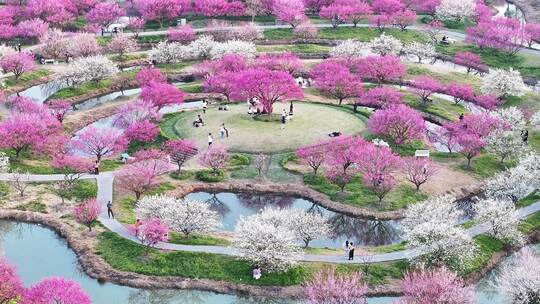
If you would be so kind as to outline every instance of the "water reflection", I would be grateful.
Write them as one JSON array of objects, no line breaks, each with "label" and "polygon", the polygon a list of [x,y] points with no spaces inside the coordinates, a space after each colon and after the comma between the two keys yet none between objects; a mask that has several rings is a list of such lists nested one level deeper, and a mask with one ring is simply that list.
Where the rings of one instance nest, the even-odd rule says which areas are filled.
[{"label": "water reflection", "polygon": [[331,211],[309,200],[292,197],[267,194],[239,193],[230,193],[226,192],[218,193],[197,192],[186,195],[186,198],[210,203],[214,209],[222,216],[223,229],[227,231],[234,231],[235,226],[240,217],[255,214],[266,207],[300,209],[319,214],[325,216],[328,220],[332,227],[332,234],[329,238],[312,241],[310,244],[314,247],[340,247],[347,239],[357,244],[373,246],[393,244],[402,241],[399,225],[398,221],[391,221],[369,220],[353,217]]}]

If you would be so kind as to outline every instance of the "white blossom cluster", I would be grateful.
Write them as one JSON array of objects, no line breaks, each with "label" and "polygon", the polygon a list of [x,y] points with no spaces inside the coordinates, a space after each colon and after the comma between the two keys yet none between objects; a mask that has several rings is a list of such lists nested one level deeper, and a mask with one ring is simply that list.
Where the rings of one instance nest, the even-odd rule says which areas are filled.
[{"label": "white blossom cluster", "polygon": [[528,248],[523,248],[517,255],[513,262],[503,266],[498,278],[495,288],[501,291],[508,303],[519,304],[525,304],[538,303],[540,300],[540,256],[534,254],[533,251]]},{"label": "white blossom cluster", "polygon": [[384,32],[378,37],[372,39],[369,44],[372,52],[377,54],[381,56],[390,55],[399,55],[403,48],[403,46],[400,40],[391,36],[387,36]]},{"label": "white blossom cluster", "polygon": [[203,233],[216,230],[221,224],[219,215],[216,211],[212,210],[209,203],[193,201],[185,199],[181,199],[163,195],[154,195],[152,196],[147,196],[138,201],[135,210],[138,218],[147,219],[157,218],[166,223],[171,230],[183,233],[186,235],[193,233]]},{"label": "white blossom cluster", "polygon": [[440,4],[436,8],[436,15],[440,20],[460,21],[464,19],[473,17],[475,13],[476,4],[474,0],[442,0]]},{"label": "white blossom cluster", "polygon": [[535,127],[537,128],[540,127],[540,111],[536,111],[538,112],[534,113],[530,119],[530,124]]},{"label": "white blossom cluster", "polygon": [[367,47],[365,43],[355,40],[351,39],[346,40],[342,41],[331,49],[330,54],[333,57],[346,57],[344,58],[359,57],[365,55]]},{"label": "white blossom cluster", "polygon": [[255,58],[257,52],[255,44],[251,42],[236,40],[231,40],[221,43],[216,43],[210,51],[210,58],[214,60],[219,59],[228,54],[234,54],[243,55],[248,58]]},{"label": "white blossom cluster", "polygon": [[266,208],[260,213],[248,217],[244,217],[237,223],[233,246],[239,250],[244,258],[254,264],[264,268],[268,271],[283,271],[295,264],[296,260],[300,257],[301,251],[297,244],[300,239],[307,246],[311,240],[329,235],[331,229],[326,219],[321,215],[313,213],[308,213],[302,210]]},{"label": "white blossom cluster", "polygon": [[481,90],[483,94],[491,94],[495,95],[499,97],[504,97],[509,95],[518,96],[522,96],[526,87],[522,79],[520,72],[511,68],[509,70],[499,69],[490,69],[489,73],[482,78],[482,83]]},{"label": "white blossom cluster", "polygon": [[115,63],[106,57],[101,55],[85,57],[76,59],[68,65],[66,69],[60,75],[59,79],[68,83],[69,84],[80,84],[91,81],[97,81],[111,77],[118,73],[119,71]]},{"label": "white blossom cluster", "polygon": [[486,151],[496,155],[500,158],[501,162],[504,162],[505,160],[518,158],[522,155],[526,154],[530,149],[524,143],[521,136],[521,131],[515,130],[496,130],[490,133],[486,140]]},{"label": "white blossom cluster", "polygon": [[4,173],[9,171],[10,167],[9,156],[5,155],[7,154],[3,152],[0,152],[0,173]]},{"label": "white blossom cluster", "polygon": [[477,248],[472,239],[462,227],[458,226],[462,213],[457,207],[454,202],[455,198],[447,195],[434,198],[414,205],[408,208],[405,218],[402,223],[405,237],[408,241],[408,248],[419,252],[419,258],[415,261],[429,265],[440,266],[445,265],[451,268],[458,269],[463,267],[475,257]]},{"label": "white blossom cluster", "polygon": [[197,58],[197,54],[191,46],[187,45],[183,45],[178,42],[166,43],[168,42],[159,42],[149,53],[149,58],[159,63],[176,63],[180,62],[184,60],[189,60]]},{"label": "white blossom cluster", "polygon": [[475,203],[474,207],[476,215],[475,219],[478,223],[482,223],[488,227],[488,234],[495,238],[510,244],[518,245],[523,243],[524,239],[522,234],[518,229],[519,220],[514,203],[510,201],[505,201],[494,199],[485,199]]},{"label": "white blossom cluster", "polygon": [[524,198],[540,187],[540,155],[533,153],[529,153],[522,157],[517,166],[500,173],[487,182],[485,193],[487,197],[495,199],[513,201],[511,202],[516,202]]},{"label": "white blossom cluster", "polygon": [[434,45],[427,43],[411,42],[413,43],[406,44],[403,48],[403,52],[409,55],[415,56],[418,58],[418,62],[420,63],[425,59],[431,58],[436,56],[436,51]]}]

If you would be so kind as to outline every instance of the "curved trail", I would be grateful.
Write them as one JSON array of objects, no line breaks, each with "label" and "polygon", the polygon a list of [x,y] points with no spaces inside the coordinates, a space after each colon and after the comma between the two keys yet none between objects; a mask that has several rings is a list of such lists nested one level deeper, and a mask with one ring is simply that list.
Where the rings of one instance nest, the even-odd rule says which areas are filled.
[{"label": "curved trail", "polygon": [[[99,220],[106,228],[114,232],[127,239],[138,242],[137,238],[129,232],[126,226],[122,224],[115,219],[108,219],[106,205],[108,201],[113,201],[113,192],[114,172],[105,172],[98,175],[84,175],[81,179],[96,179],[98,188],[97,198],[102,204],[102,208]],[[218,246],[201,246],[173,244],[161,242],[154,247],[161,249],[176,251],[187,251],[231,255],[238,256],[239,252],[232,247]],[[418,252],[411,250],[405,250],[388,253],[371,255],[369,259],[369,263],[378,262],[385,262],[401,260],[418,256]],[[322,255],[304,254],[300,261],[336,263],[347,263],[360,264],[364,262],[359,259],[350,262],[344,255]],[[29,175],[29,182],[50,182],[63,180],[63,175],[59,174],[53,174],[51,175]],[[540,201],[526,207],[518,210],[518,218],[523,219],[530,215],[540,211]],[[484,225],[477,225],[467,229],[467,233],[472,237],[486,232],[488,228]],[[11,174],[0,174],[0,181],[9,181]]]}]

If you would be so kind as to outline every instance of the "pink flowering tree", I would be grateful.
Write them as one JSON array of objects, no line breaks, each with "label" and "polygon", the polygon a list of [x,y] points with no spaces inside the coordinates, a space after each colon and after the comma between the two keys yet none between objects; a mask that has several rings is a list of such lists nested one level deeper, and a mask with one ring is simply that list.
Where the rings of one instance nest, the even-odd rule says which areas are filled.
[{"label": "pink flowering tree", "polygon": [[144,19],[152,21],[154,20],[158,22],[163,29],[163,23],[167,20],[175,18],[188,11],[191,7],[191,0],[133,0],[134,5]]},{"label": "pink flowering tree", "polygon": [[187,25],[185,25],[170,29],[167,34],[168,41],[174,42],[178,42],[184,44],[188,44],[193,41],[196,40],[197,36],[195,31],[191,25],[185,24]]},{"label": "pink flowering tree", "polygon": [[333,269],[323,272],[316,273],[311,281],[306,284],[304,291],[308,299],[309,303],[314,304],[341,303],[361,304],[362,303],[367,303],[367,298],[368,286],[363,281],[363,277],[362,273],[358,272],[347,275],[337,275]]},{"label": "pink flowering tree", "polygon": [[529,47],[531,47],[535,41],[540,41],[540,24],[536,23],[528,22],[524,25],[524,28],[527,40],[526,42]]},{"label": "pink flowering tree", "polygon": [[117,2],[99,2],[88,12],[86,16],[86,20],[91,23],[98,24],[105,28],[107,27],[120,17],[125,15],[125,10],[119,6]]},{"label": "pink flowering tree", "polygon": [[138,84],[142,87],[146,86],[152,82],[162,83],[166,83],[168,81],[167,80],[166,76],[162,74],[162,73],[159,69],[151,67],[147,67],[142,69],[138,72],[138,73],[135,78]]},{"label": "pink flowering tree", "polygon": [[[236,54],[226,54],[218,60],[208,60],[204,61],[196,66],[196,74],[202,76],[200,77],[207,78],[221,73],[228,72],[238,72],[243,70],[247,68],[249,64],[246,57],[242,55]],[[264,59],[261,63],[266,61]]]},{"label": "pink flowering tree", "polygon": [[340,164],[336,163],[333,163],[326,168],[325,175],[328,180],[332,183],[336,185],[340,188],[341,192],[345,192],[345,187],[351,182],[357,173],[355,170],[347,170],[343,171]]},{"label": "pink flowering tree", "polygon": [[302,0],[274,0],[273,8],[273,12],[278,20],[290,24],[294,28],[306,20],[304,4]]},{"label": "pink flowering tree", "polygon": [[21,76],[26,72],[32,71],[36,69],[34,60],[34,56],[30,53],[26,52],[16,53],[10,54],[3,56],[0,60],[0,66],[5,73],[11,72],[14,76],[17,82]]},{"label": "pink flowering tree", "polygon": [[198,153],[198,149],[194,141],[183,139],[177,140],[171,140],[167,141],[164,145],[164,149],[168,154],[171,161],[177,165],[177,175],[181,172],[182,167],[186,162],[192,158]]},{"label": "pink flowering tree", "polygon": [[302,39],[314,39],[318,37],[318,30],[316,26],[312,24],[309,20],[307,20],[301,23],[293,29],[293,35],[295,38]]},{"label": "pink flowering tree", "polygon": [[233,72],[224,72],[207,78],[203,84],[204,92],[218,93],[223,94],[230,103],[232,95],[235,91],[237,73]]},{"label": "pink flowering tree", "polygon": [[454,101],[457,105],[458,104],[463,101],[473,101],[475,97],[475,94],[474,89],[471,85],[458,83],[452,83],[448,85],[447,85],[445,89],[444,88],[445,93],[449,95],[454,97]]},{"label": "pink flowering tree", "polygon": [[127,53],[133,52],[137,50],[138,50],[138,46],[137,42],[133,39],[129,37],[124,35],[119,35],[121,36],[114,37],[108,45],[108,49],[112,52],[118,55],[119,60],[122,61],[124,60],[124,55]]},{"label": "pink flowering tree", "polygon": [[365,185],[372,190],[381,202],[388,192],[395,186],[396,182],[393,175],[397,169],[399,169],[401,165],[401,161],[398,155],[393,153],[389,147],[388,147],[369,144],[364,146],[356,163],[358,165],[358,169],[363,175],[363,180]]},{"label": "pink flowering tree", "polygon": [[378,108],[387,108],[399,104],[403,104],[403,98],[404,94],[400,92],[400,91],[389,86],[382,86],[373,88],[363,94],[359,99],[359,104],[366,106]]},{"label": "pink flowering tree", "polygon": [[137,39],[139,35],[140,32],[144,30],[144,27],[146,23],[146,21],[144,18],[136,17],[130,19],[128,24],[127,27],[130,31],[134,33],[134,38]]},{"label": "pink flowering tree", "polygon": [[347,20],[351,18],[353,14],[353,10],[350,4],[352,2],[340,0],[332,3],[326,6],[322,7],[319,14],[322,18],[330,20],[333,27],[336,28]]},{"label": "pink flowering tree", "polygon": [[160,131],[159,127],[153,122],[149,120],[144,120],[132,124],[126,129],[124,133],[128,140],[131,141],[145,142],[146,143],[154,141],[158,135]]},{"label": "pink flowering tree", "polygon": [[409,157],[403,161],[403,167],[406,174],[406,178],[415,185],[417,191],[419,190],[421,185],[427,182],[431,177],[437,173],[438,169],[435,163],[426,158]]},{"label": "pink flowering tree", "polygon": [[136,234],[137,239],[138,238],[142,245],[149,247],[153,247],[160,242],[164,242],[168,241],[168,236],[169,230],[168,226],[159,219],[145,219],[140,226]]},{"label": "pink flowering tree", "polygon": [[271,70],[283,71],[287,72],[292,75],[296,75],[303,71],[305,67],[302,61],[296,54],[292,53],[278,53],[274,54],[270,53],[259,55],[253,65],[257,67],[264,68]]},{"label": "pink flowering tree", "polygon": [[216,0],[202,0],[200,1],[194,1],[194,8],[197,14],[209,17],[226,16],[240,16],[245,12],[245,8],[242,2],[238,1]]},{"label": "pink flowering tree", "polygon": [[173,168],[168,159],[168,156],[165,152],[155,149],[149,150],[142,150],[136,153],[132,159],[119,171],[115,175],[120,188],[134,193],[137,200],[145,193],[154,189],[158,186],[158,177],[172,170]]},{"label": "pink flowering tree", "polygon": [[261,104],[263,108],[263,113],[270,114],[273,112],[273,104],[277,102],[284,102],[293,99],[303,99],[303,93],[293,78],[289,73],[280,71],[274,71],[258,68],[260,69],[249,69],[239,72],[236,78],[236,87],[233,87],[232,97],[239,99],[244,99],[256,98]]},{"label": "pink flowering tree", "polygon": [[425,123],[421,115],[415,110],[405,105],[401,104],[381,110],[376,111],[370,118],[368,122],[368,128],[373,134],[380,135],[387,137],[394,141],[398,146],[415,140],[422,140],[426,131]]},{"label": "pink flowering tree", "polygon": [[444,27],[444,23],[438,20],[432,20],[432,21],[428,23],[425,29],[425,30],[429,37],[432,43],[436,44],[439,40],[439,35],[443,29]]},{"label": "pink flowering tree", "polygon": [[386,55],[388,56],[368,56],[359,60],[356,66],[357,71],[363,78],[376,81],[379,85],[386,82],[396,81],[405,75],[406,71],[406,67],[398,57]]},{"label": "pink flowering tree", "polygon": [[361,79],[355,75],[351,73],[347,67],[334,61],[325,61],[314,68],[311,74],[313,78],[316,88],[326,95],[338,100],[340,105],[341,105],[344,99],[361,97],[363,90],[363,85]]},{"label": "pink flowering tree", "polygon": [[54,117],[61,123],[63,122],[64,118],[68,111],[72,109],[72,105],[69,102],[62,99],[54,99],[49,101],[48,101],[47,105],[49,110]]},{"label": "pink flowering tree", "polygon": [[72,2],[65,0],[28,0],[26,3],[25,14],[31,18],[38,18],[56,27],[64,27],[76,19],[77,9]]},{"label": "pink flowering tree", "polygon": [[414,79],[413,85],[412,92],[419,97],[420,97],[422,102],[426,103],[430,101],[430,96],[435,93],[441,90],[442,86],[440,82],[432,77],[426,76],[419,76]]},{"label": "pink flowering tree", "polygon": [[50,164],[54,168],[56,172],[60,173],[64,176],[62,181],[58,183],[58,192],[63,202],[67,194],[72,190],[76,183],[84,174],[88,173],[92,170],[93,166],[92,162],[88,159],[82,157],[66,154],[55,154]]},{"label": "pink flowering tree", "polygon": [[167,106],[176,105],[183,103],[186,94],[175,86],[171,84],[152,81],[142,88],[141,94],[141,98],[145,101],[152,103],[156,107],[158,111]]},{"label": "pink flowering tree", "polygon": [[501,99],[497,96],[495,95],[487,94],[485,95],[479,95],[475,96],[473,102],[477,104],[478,105],[491,110],[496,108],[504,103],[505,99]]},{"label": "pink flowering tree", "polygon": [[43,280],[27,289],[22,298],[21,304],[53,303],[72,304],[91,304],[91,299],[76,281],[56,277],[52,277]]},{"label": "pink flowering tree", "polygon": [[0,303],[13,303],[20,297],[24,290],[24,287],[22,281],[16,272],[16,268],[12,266],[4,259],[0,257]]},{"label": "pink flowering tree", "polygon": [[416,22],[417,16],[415,12],[415,11],[407,9],[404,10],[395,12],[391,15],[392,23],[403,31],[405,31],[407,27],[412,25]]},{"label": "pink flowering tree", "polygon": [[457,142],[457,136],[458,132],[461,127],[458,123],[452,122],[447,122],[442,125],[440,129],[435,132],[429,132],[428,135],[429,139],[433,142],[436,142],[446,148],[451,155],[455,150],[459,148],[459,144]]},{"label": "pink flowering tree", "polygon": [[498,49],[510,55],[514,55],[522,49],[526,44],[528,40],[527,32],[526,31],[519,20],[511,18],[499,17],[479,22],[476,26],[466,29],[467,35],[466,41],[475,44],[481,48],[489,47]]},{"label": "pink flowering tree", "polygon": [[399,0],[374,0],[371,5],[373,10],[374,14],[385,15],[391,15],[397,11],[401,11],[405,9],[405,5]]},{"label": "pink flowering tree", "polygon": [[158,121],[163,117],[159,112],[158,113],[152,103],[147,102],[143,100],[136,100],[136,101],[128,103],[120,107],[116,114],[114,118],[113,124],[121,128],[129,128],[131,125],[145,121]]},{"label": "pink flowering tree", "polygon": [[317,143],[301,147],[296,151],[296,155],[311,167],[313,171],[313,175],[317,175],[319,169],[324,163],[326,159],[327,148],[326,143],[322,142],[317,142]]},{"label": "pink flowering tree", "polygon": [[76,206],[73,211],[73,215],[75,219],[78,223],[86,225],[89,229],[91,231],[92,226],[99,216],[101,209],[101,203],[95,199],[89,199]]},{"label": "pink flowering tree", "polygon": [[123,135],[121,131],[109,128],[105,129],[98,129],[91,126],[86,128],[71,141],[71,147],[87,155],[95,157],[98,162],[104,157],[109,157],[118,154],[126,149],[128,142],[126,138]]},{"label": "pink flowering tree", "polygon": [[346,15],[348,15],[347,21],[353,23],[354,27],[357,27],[357,25],[360,21],[368,19],[368,18],[373,12],[370,5],[366,2],[362,1],[348,0],[339,0],[346,3],[349,5],[350,12]]},{"label": "pink flowering tree", "polygon": [[211,145],[209,149],[201,153],[199,157],[199,163],[203,166],[211,169],[214,175],[217,175],[219,171],[225,167],[230,157],[228,152],[225,147],[218,145]]},{"label": "pink flowering tree", "polygon": [[415,272],[408,272],[401,283],[403,294],[398,303],[406,304],[410,303],[421,304],[471,304],[475,303],[474,288],[466,286],[462,279],[455,273],[445,268],[430,270],[421,268]]},{"label": "pink flowering tree", "polygon": [[469,74],[472,70],[481,71],[479,72],[487,71],[487,67],[480,56],[474,53],[470,52],[459,52],[455,54],[454,58],[454,62],[459,65],[461,65],[467,68],[467,74]]},{"label": "pink flowering tree", "polygon": [[339,186],[342,192],[344,191],[346,185],[353,179],[357,172],[353,165],[360,157],[364,147],[368,144],[360,137],[340,136],[329,141],[327,145],[326,164],[327,166],[325,174],[330,181]]},{"label": "pink flowering tree", "polygon": [[331,0],[305,0],[304,2],[307,10],[308,10],[315,13],[319,13],[323,6],[331,5],[330,4],[334,2]]},{"label": "pink flowering tree", "polygon": [[460,152],[466,157],[467,161],[467,168],[470,168],[472,158],[480,154],[481,150],[485,147],[486,143],[478,134],[469,133],[465,131],[457,133],[456,140],[461,148]]},{"label": "pink flowering tree", "polygon": [[369,20],[371,25],[376,27],[379,31],[379,32],[383,33],[387,27],[392,25],[393,19],[391,15],[383,14],[379,14],[381,15],[374,15],[370,16]]},{"label": "pink flowering tree", "polygon": [[17,26],[18,36],[24,39],[29,40],[33,42],[37,41],[39,38],[49,30],[49,24],[40,19],[35,19],[25,20],[20,22]]}]

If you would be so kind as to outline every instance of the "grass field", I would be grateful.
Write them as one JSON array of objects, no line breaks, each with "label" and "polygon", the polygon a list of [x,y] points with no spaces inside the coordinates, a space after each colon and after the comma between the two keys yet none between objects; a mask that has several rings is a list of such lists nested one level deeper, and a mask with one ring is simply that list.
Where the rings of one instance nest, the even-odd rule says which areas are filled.
[{"label": "grass field", "polygon": [[[185,112],[172,115],[161,124],[161,129],[165,136],[173,138],[187,138],[194,139],[201,148],[206,147],[208,133],[212,133],[216,144],[223,144],[230,150],[235,152],[270,153],[293,150],[303,145],[311,143],[321,139],[328,139],[327,134],[333,131],[339,131],[345,134],[357,134],[365,130],[365,119],[359,115],[355,115],[347,109],[328,105],[294,102],[294,118],[284,126],[278,121],[265,122],[255,120],[247,114],[247,110],[245,104],[231,105],[229,111],[219,111],[216,107],[209,108],[206,114],[202,114],[202,111],[194,112]],[[221,123],[225,123],[225,126],[229,129],[230,137],[221,140],[219,132]],[[199,128],[192,127],[192,122],[196,117],[200,113],[206,125]],[[289,109],[289,104],[274,104],[274,112],[280,113],[283,108]]]}]

